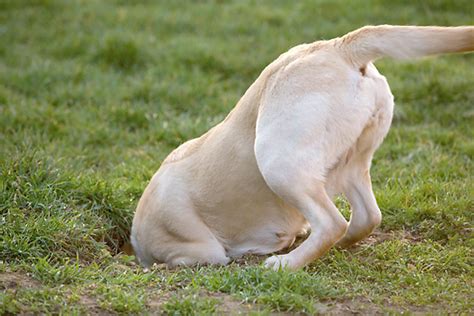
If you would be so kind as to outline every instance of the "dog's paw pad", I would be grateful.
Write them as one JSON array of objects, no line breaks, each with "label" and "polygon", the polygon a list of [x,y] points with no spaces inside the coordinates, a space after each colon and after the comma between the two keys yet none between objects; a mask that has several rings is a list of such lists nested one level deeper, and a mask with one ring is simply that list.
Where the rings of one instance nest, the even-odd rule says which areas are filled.
[{"label": "dog's paw pad", "polygon": [[266,259],[264,264],[266,268],[272,269],[276,271],[278,271],[282,269],[286,269],[286,268],[290,269],[294,268],[288,255],[276,255],[270,257]]}]

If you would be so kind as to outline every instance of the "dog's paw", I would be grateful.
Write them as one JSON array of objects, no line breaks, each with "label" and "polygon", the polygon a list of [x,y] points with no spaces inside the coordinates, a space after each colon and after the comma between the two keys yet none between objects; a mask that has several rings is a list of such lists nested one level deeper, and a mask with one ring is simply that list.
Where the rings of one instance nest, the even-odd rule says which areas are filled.
[{"label": "dog's paw", "polygon": [[296,268],[289,255],[275,255],[266,259],[264,264],[266,268],[269,268],[278,271],[282,269],[294,269]]}]

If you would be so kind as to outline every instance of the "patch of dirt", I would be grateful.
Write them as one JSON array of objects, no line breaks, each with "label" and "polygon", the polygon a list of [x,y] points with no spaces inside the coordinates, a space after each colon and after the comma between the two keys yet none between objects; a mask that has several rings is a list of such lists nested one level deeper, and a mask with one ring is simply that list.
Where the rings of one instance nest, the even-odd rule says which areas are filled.
[{"label": "patch of dirt", "polygon": [[216,310],[217,314],[225,315],[248,314],[251,312],[256,310],[256,304],[251,304],[240,302],[234,298],[230,295],[223,293],[211,293],[209,292],[205,294],[209,297],[218,299],[220,302],[219,306],[217,306]]},{"label": "patch of dirt", "polygon": [[160,306],[170,299],[171,295],[171,292],[158,292],[160,293],[149,296],[146,300],[147,310],[152,312],[156,312],[160,310]]},{"label": "patch of dirt", "polygon": [[79,303],[81,305],[87,310],[87,315],[116,315],[116,313],[113,313],[109,311],[102,309],[99,305],[96,299],[93,297],[84,294],[80,296]]},{"label": "patch of dirt", "polygon": [[404,307],[387,303],[385,303],[381,306],[364,298],[360,298],[345,299],[326,302],[324,307],[318,311],[322,314],[329,315],[372,315],[401,314],[406,313],[418,315],[442,310],[442,307],[434,307],[404,306]]},{"label": "patch of dirt", "polygon": [[27,274],[23,274],[16,272],[4,272],[0,274],[0,289],[3,290],[11,289],[26,288],[37,288],[41,286],[41,283],[26,275]]},{"label": "patch of dirt", "polygon": [[405,231],[386,231],[388,232],[380,231],[375,231],[369,236],[363,240],[349,248],[356,248],[363,245],[374,245],[382,243],[388,240],[399,240],[406,241],[413,244],[421,241],[423,237],[417,236],[411,232]]},{"label": "patch of dirt", "polygon": [[[14,272],[4,272],[0,274],[0,291],[10,291],[15,292],[21,289],[38,289],[44,286],[38,281],[30,277],[26,273]],[[115,315],[115,314],[102,309],[100,307],[96,299],[87,295],[81,295],[79,300],[79,304],[85,307],[88,315]],[[31,314],[26,310],[19,314]]]},{"label": "patch of dirt", "polygon": [[[241,314],[248,315],[250,312],[258,310],[255,304],[247,304],[239,301],[230,295],[224,293],[214,292],[210,292],[205,290],[199,291],[199,296],[203,298],[214,298],[219,301],[216,307],[216,314],[221,315],[236,315]],[[161,312],[161,306],[169,300],[172,296],[178,294],[175,292],[161,292],[150,296],[147,299],[147,312],[151,312],[152,314]]]},{"label": "patch of dirt", "polygon": [[320,312],[327,315],[373,315],[384,314],[380,307],[366,300],[362,299],[343,299],[345,300],[340,300],[326,303],[325,309],[320,309]]}]

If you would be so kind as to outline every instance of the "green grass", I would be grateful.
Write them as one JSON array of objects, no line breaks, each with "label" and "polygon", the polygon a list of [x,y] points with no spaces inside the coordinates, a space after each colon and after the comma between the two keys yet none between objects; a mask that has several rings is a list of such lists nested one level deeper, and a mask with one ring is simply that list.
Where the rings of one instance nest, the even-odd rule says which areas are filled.
[{"label": "green grass", "polygon": [[[384,219],[376,235],[350,251],[335,249],[300,272],[269,272],[260,265],[264,258],[249,257],[225,267],[203,267],[169,270],[160,266],[146,272],[134,264],[133,258],[118,253],[127,241],[133,212],[141,192],[168,152],[186,140],[198,136],[223,119],[266,64],[296,44],[335,37],[367,24],[389,24],[448,25],[472,24],[473,8],[471,1],[165,1],[26,1],[0,0],[0,314],[31,313],[161,313],[178,315],[228,313],[267,314],[278,311],[307,313],[357,311],[364,313],[382,312],[473,313],[474,241],[472,230],[474,204],[473,165],[474,146],[473,117],[474,55],[446,56],[407,62],[378,61],[378,69],[388,78],[397,102],[392,130],[375,157],[372,170],[375,191]],[[338,199],[338,204],[347,216],[347,202]]]}]

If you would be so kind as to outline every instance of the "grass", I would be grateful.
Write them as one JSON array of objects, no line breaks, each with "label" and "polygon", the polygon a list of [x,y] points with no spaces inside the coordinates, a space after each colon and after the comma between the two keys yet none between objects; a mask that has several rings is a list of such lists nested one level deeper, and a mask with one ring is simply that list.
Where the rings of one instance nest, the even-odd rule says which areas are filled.
[{"label": "grass", "polygon": [[[473,8],[470,1],[251,1],[53,1],[0,1],[0,281],[0,314],[31,313],[161,313],[178,315],[228,313],[267,314],[280,311],[309,313],[358,311],[364,313],[416,312],[473,314],[473,276],[473,163],[474,148],[473,117],[474,56],[470,55],[447,56],[407,62],[383,60],[376,65],[387,76],[397,101],[392,130],[373,161],[374,190],[384,217],[377,234],[350,251],[335,249],[300,272],[270,272],[261,267],[262,257],[248,257],[225,267],[201,267],[171,270],[159,266],[146,273],[134,264],[133,258],[119,252],[127,241],[133,212],[142,191],[167,154],[180,143],[203,133],[222,119],[265,66],[283,52],[299,43],[331,38],[367,24],[427,24],[449,25],[472,24]],[[338,204],[347,216],[347,203],[339,198]]]}]

